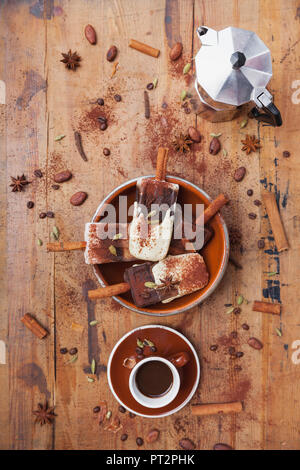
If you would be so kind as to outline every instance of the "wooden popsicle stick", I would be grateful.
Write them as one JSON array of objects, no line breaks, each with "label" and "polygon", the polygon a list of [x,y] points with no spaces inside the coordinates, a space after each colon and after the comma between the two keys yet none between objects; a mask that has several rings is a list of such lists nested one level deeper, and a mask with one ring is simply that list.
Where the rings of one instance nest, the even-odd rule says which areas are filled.
[{"label": "wooden popsicle stick", "polygon": [[128,283],[124,282],[125,283],[121,283],[96,289],[94,290],[89,290],[88,293],[88,297],[91,299],[97,299],[106,298],[121,294],[126,292],[130,290],[130,286]]},{"label": "wooden popsicle stick", "polygon": [[156,174],[155,179],[158,181],[164,181],[165,179],[166,171],[168,156],[169,149],[168,148],[160,147],[158,150],[157,159],[156,170]]},{"label": "wooden popsicle stick", "polygon": [[196,416],[200,416],[216,414],[222,413],[226,414],[235,412],[233,413],[241,412],[243,409],[242,402],[233,402],[229,403],[217,403],[207,404],[193,405],[192,408],[192,415]]},{"label": "wooden popsicle stick", "polygon": [[130,47],[138,51],[156,58],[159,56],[160,52],[161,51],[157,49],[145,44],[133,39],[130,39],[129,46]]},{"label": "wooden popsicle stick", "polygon": [[264,313],[268,313],[273,314],[280,315],[281,311],[281,305],[279,304],[262,301],[257,301],[256,299],[253,303],[252,310]]},{"label": "wooden popsicle stick", "polygon": [[262,195],[271,226],[275,240],[276,245],[278,252],[281,252],[288,249],[289,245],[286,236],[277,205],[276,198],[274,193],[269,192]]},{"label": "wooden popsicle stick", "polygon": [[62,242],[57,242],[47,243],[47,251],[52,252],[60,252],[67,251],[80,250],[84,250],[86,246],[86,242],[85,241],[75,242],[66,242],[60,241]]}]

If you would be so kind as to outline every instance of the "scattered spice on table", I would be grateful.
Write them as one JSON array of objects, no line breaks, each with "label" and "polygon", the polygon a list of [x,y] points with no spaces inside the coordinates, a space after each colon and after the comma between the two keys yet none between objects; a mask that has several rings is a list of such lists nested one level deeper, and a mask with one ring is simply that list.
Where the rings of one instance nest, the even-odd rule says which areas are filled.
[{"label": "scattered spice on table", "polygon": [[261,148],[260,141],[260,140],[255,137],[257,136],[254,136],[246,135],[245,139],[240,141],[243,143],[242,151],[245,151],[247,155],[251,153],[251,152],[255,152],[257,149]]},{"label": "scattered spice on table", "polygon": [[38,237],[37,242],[38,246],[42,246],[43,245],[43,241],[39,238]]},{"label": "scattered spice on table", "polygon": [[253,190],[252,189],[248,189],[247,192],[247,194],[250,198],[253,194]]},{"label": "scattered spice on table", "polygon": [[60,352],[63,356],[64,355],[68,353],[68,349],[64,347],[62,348],[60,348]]},{"label": "scattered spice on table", "polygon": [[39,403],[38,405],[38,409],[33,411],[33,414],[36,416],[35,423],[39,423],[41,426],[45,424],[49,424],[49,425],[53,424],[53,422],[56,416],[54,413],[54,407],[49,407],[47,402],[46,401],[43,405]]},{"label": "scattered spice on table", "polygon": [[257,215],[254,213],[249,213],[248,215],[249,219],[253,220],[257,218]]},{"label": "scattered spice on table", "polygon": [[81,134],[77,131],[74,132],[75,144],[77,149],[81,157],[84,161],[88,161],[87,157],[84,151],[82,144]]},{"label": "scattered spice on table", "polygon": [[121,435],[120,440],[124,442],[125,441],[127,440],[128,436],[129,435],[125,433]]},{"label": "scattered spice on table", "polygon": [[79,350],[75,347],[74,347],[70,349],[69,352],[70,355],[76,355],[78,351]]},{"label": "scattered spice on table", "polygon": [[60,61],[65,64],[66,68],[74,71],[76,70],[76,68],[80,65],[81,57],[77,54],[76,50],[73,54],[71,50],[71,49],[67,52],[69,53],[61,53],[63,57]]},{"label": "scattered spice on table", "polygon": [[40,339],[44,339],[49,333],[48,332],[31,314],[27,313],[21,318],[21,321],[36,337]]},{"label": "scattered spice on table", "polygon": [[55,216],[54,212],[50,211],[49,210],[46,214],[47,217],[50,218],[54,218]]},{"label": "scattered spice on table", "polygon": [[172,143],[174,147],[174,149],[178,152],[184,153],[190,151],[190,147],[192,143],[192,141],[189,137],[188,135],[181,133],[177,135],[176,134]]},{"label": "scattered spice on table", "polygon": [[44,212],[43,212],[39,214],[39,218],[42,219],[46,218],[47,216],[48,215]]},{"label": "scattered spice on table", "polygon": [[140,437],[137,437],[136,439],[136,443],[138,446],[142,446],[144,444],[144,440]]},{"label": "scattered spice on table", "polygon": [[103,150],[103,154],[106,156],[109,156],[111,152],[110,151],[108,148],[104,148]]},{"label": "scattered spice on table", "polygon": [[27,180],[24,174],[23,175],[15,177],[11,177],[12,182],[10,185],[11,188],[12,186],[12,192],[19,192],[23,191],[24,187],[29,184],[31,183],[31,182]]},{"label": "scattered spice on table", "polygon": [[114,45],[112,45],[108,50],[106,56],[107,61],[111,62],[114,61],[117,55],[118,51],[117,47]]},{"label": "scattered spice on table", "polygon": [[130,39],[129,46],[130,47],[140,52],[151,56],[156,58],[159,56],[160,52],[161,51],[157,49],[133,39]]},{"label": "scattered spice on table", "polygon": [[210,350],[214,352],[217,351],[218,347],[218,345],[211,345],[210,348]]},{"label": "scattered spice on table", "polygon": [[53,188],[51,189],[57,190],[61,187],[57,184],[53,184],[51,187]]},{"label": "scattered spice on table", "polygon": [[121,404],[118,409],[120,413],[124,414],[125,412],[126,414],[126,410]]},{"label": "scattered spice on table", "polygon": [[104,99],[102,98],[98,98],[97,100],[97,104],[101,106],[105,105],[104,104]]},{"label": "scattered spice on table", "polygon": [[110,78],[114,78],[113,77],[116,73],[118,68],[119,62],[115,62],[113,65],[112,72]]},{"label": "scattered spice on table", "polygon": [[149,119],[150,117],[150,106],[149,95],[147,91],[145,89],[144,94],[144,114],[146,119]]},{"label": "scattered spice on table", "polygon": [[217,155],[219,152],[221,148],[221,144],[219,139],[217,138],[219,137],[213,137],[213,138],[210,143],[209,148],[209,153],[213,155]]},{"label": "scattered spice on table", "polygon": [[283,155],[284,158],[289,158],[290,156],[290,152],[288,151],[283,151],[282,155]]},{"label": "scattered spice on table", "polygon": [[34,175],[39,178],[42,178],[43,174],[41,170],[40,169],[36,169],[34,172]]},{"label": "scattered spice on table", "polygon": [[91,45],[95,45],[97,41],[96,32],[93,26],[89,24],[87,25],[86,26],[84,32],[85,32],[85,36],[88,41]]},{"label": "scattered spice on table", "polygon": [[34,202],[32,201],[28,201],[27,204],[27,208],[32,209],[34,206]]},{"label": "scattered spice on table", "polygon": [[57,136],[54,138],[54,141],[60,141],[65,138],[66,135],[62,134]]}]

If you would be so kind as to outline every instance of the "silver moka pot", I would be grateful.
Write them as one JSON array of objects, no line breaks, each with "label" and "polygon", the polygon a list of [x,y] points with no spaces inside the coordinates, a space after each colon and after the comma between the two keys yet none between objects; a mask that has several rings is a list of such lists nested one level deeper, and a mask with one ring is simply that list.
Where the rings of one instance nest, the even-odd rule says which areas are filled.
[{"label": "silver moka pot", "polygon": [[196,30],[202,46],[195,58],[195,65],[196,73],[195,86],[191,90],[191,103],[194,111],[202,117],[213,122],[229,121],[246,109],[250,116],[273,126],[281,126],[282,122],[280,112],[274,104],[272,94],[265,88],[272,76],[272,67],[270,51],[259,37],[253,32],[233,27],[228,27],[218,32],[205,26],[201,26]]}]

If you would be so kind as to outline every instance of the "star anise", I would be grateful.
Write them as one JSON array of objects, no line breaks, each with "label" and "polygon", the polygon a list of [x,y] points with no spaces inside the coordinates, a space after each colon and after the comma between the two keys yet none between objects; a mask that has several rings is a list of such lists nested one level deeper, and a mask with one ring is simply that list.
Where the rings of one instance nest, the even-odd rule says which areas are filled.
[{"label": "star anise", "polygon": [[49,408],[47,402],[45,402],[44,405],[38,404],[38,410],[33,411],[33,414],[36,416],[35,423],[40,423],[41,426],[45,424],[52,424],[56,416],[54,413],[54,407]]},{"label": "star anise", "polygon": [[172,289],[174,287],[180,283],[180,281],[173,281],[173,280],[172,276],[167,276],[166,278],[162,279],[160,279],[161,284],[156,287],[159,289],[165,289],[166,292],[170,292]]},{"label": "star anise", "polygon": [[10,187],[12,187],[12,191],[15,192],[21,192],[26,185],[32,183],[29,181],[27,181],[25,176],[24,174],[21,176],[17,176],[16,178],[12,177],[11,176],[12,184],[10,184]]},{"label": "star anise", "polygon": [[64,63],[65,63],[66,68],[73,70],[76,70],[76,66],[77,68],[80,64],[79,63],[81,59],[81,57],[77,54],[76,50],[73,54],[71,50],[69,50],[68,53],[61,53],[64,58],[61,60],[60,61]]},{"label": "star anise", "polygon": [[246,136],[245,140],[240,141],[244,144],[243,145],[242,149],[244,152],[245,150],[247,155],[251,153],[252,151],[254,152],[259,148],[261,148],[260,142],[259,138],[258,140],[255,136],[246,135]]},{"label": "star anise", "polygon": [[192,144],[192,140],[190,140],[188,135],[185,135],[181,133],[177,136],[175,136],[175,138],[172,143],[176,151],[183,153],[186,152],[190,151],[190,145]]}]

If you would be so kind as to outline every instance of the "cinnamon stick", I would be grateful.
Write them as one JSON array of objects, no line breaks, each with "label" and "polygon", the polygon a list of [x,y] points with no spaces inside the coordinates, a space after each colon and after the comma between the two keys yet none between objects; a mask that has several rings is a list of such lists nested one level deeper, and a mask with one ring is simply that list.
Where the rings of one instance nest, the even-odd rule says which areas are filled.
[{"label": "cinnamon stick", "polygon": [[273,314],[280,315],[281,311],[281,305],[277,303],[272,303],[263,301],[259,301],[255,300],[253,303],[252,310],[264,313],[268,313]]},{"label": "cinnamon stick", "polygon": [[281,252],[288,249],[289,246],[284,229],[279,212],[276,200],[274,193],[269,192],[262,195],[271,226],[275,240],[276,245],[278,252]]},{"label": "cinnamon stick", "polygon": [[130,39],[129,46],[130,47],[138,51],[156,58],[159,56],[160,52],[161,51],[157,49],[145,44],[133,39]]},{"label": "cinnamon stick", "polygon": [[88,291],[88,297],[91,299],[98,299],[110,297],[124,293],[130,290],[130,286],[129,284],[124,282],[125,283],[121,283],[92,290]]},{"label": "cinnamon stick", "polygon": [[156,174],[155,179],[159,181],[164,181],[165,179],[166,173],[166,169],[169,149],[168,148],[160,147],[158,150],[157,159],[156,170]]},{"label": "cinnamon stick", "polygon": [[192,406],[192,415],[199,416],[209,415],[223,413],[225,414],[230,413],[237,413],[242,411],[243,409],[242,402],[232,402],[230,403],[220,403],[204,404],[196,405]]},{"label": "cinnamon stick", "polygon": [[55,242],[47,243],[47,251],[52,252],[60,252],[67,251],[80,250],[84,250],[86,246],[86,242],[85,241],[75,242],[66,242],[60,241],[62,242]]},{"label": "cinnamon stick", "polygon": [[27,312],[21,319],[22,323],[36,336],[40,339],[42,339],[48,335],[48,331],[40,325],[36,319],[31,315]]},{"label": "cinnamon stick", "polygon": [[203,223],[205,224],[225,205],[229,202],[229,200],[224,194],[220,194],[217,198],[213,200],[205,210],[204,213],[204,219]]}]

